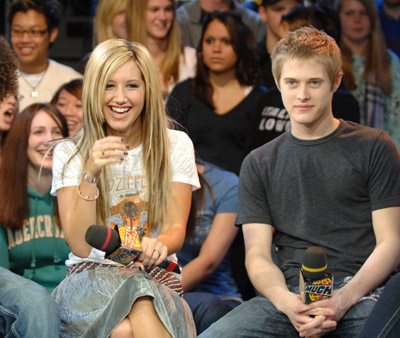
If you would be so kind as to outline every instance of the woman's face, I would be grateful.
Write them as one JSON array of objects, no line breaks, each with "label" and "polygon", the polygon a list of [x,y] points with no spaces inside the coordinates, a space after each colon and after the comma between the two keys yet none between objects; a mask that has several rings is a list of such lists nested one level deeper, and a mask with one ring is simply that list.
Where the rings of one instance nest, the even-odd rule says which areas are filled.
[{"label": "woman's face", "polygon": [[81,100],[66,90],[62,89],[59,94],[55,105],[64,116],[66,118],[68,127],[69,133],[72,137],[77,131],[79,131],[83,124],[83,111],[82,104]]},{"label": "woman's face", "polygon": [[234,70],[238,58],[236,53],[234,50],[229,32],[225,25],[219,20],[216,19],[211,21],[205,31],[202,42],[202,49],[203,61],[210,71],[216,73],[222,73]]},{"label": "woman's face", "polygon": [[12,122],[17,112],[18,108],[18,104],[16,99],[14,95],[8,95],[0,104],[0,133],[4,132],[9,130]]},{"label": "woman's face", "polygon": [[364,42],[368,39],[371,32],[371,21],[366,9],[364,5],[360,1],[356,0],[343,0],[341,6],[339,13],[341,23],[342,37],[351,43],[355,44]]},{"label": "woman's face", "polygon": [[52,150],[46,155],[48,148],[47,142],[63,137],[61,130],[53,118],[47,113],[42,110],[37,112],[32,121],[29,135],[27,153],[29,161],[29,165],[35,168],[40,168],[41,165],[45,169],[51,169],[52,165]]},{"label": "woman's face", "polygon": [[143,109],[145,100],[145,85],[140,71],[135,61],[131,60],[126,63],[116,70],[107,83],[103,100],[103,111],[107,127],[107,131],[108,135],[123,136],[128,140],[129,136],[133,134],[141,131],[141,113]]},{"label": "woman's face", "polygon": [[125,10],[123,10],[113,17],[112,22],[112,28],[115,39],[116,38],[126,39],[127,37],[126,27],[125,18]]},{"label": "woman's face", "polygon": [[167,38],[168,33],[171,28],[174,18],[174,9],[173,4],[171,0],[148,0],[146,13],[145,20],[146,29],[148,37],[158,40],[162,40]]}]

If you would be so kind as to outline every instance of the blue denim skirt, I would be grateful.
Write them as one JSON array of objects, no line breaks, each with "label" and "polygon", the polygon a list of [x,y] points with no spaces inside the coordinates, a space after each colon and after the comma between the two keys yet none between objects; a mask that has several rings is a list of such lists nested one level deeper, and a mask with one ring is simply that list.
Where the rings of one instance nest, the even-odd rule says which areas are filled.
[{"label": "blue denim skirt", "polygon": [[92,269],[70,274],[66,277],[54,291],[52,295],[59,307],[61,320],[60,329],[60,337],[80,337],[107,338],[118,324],[128,315],[134,302],[140,297],[151,297],[160,319],[172,337],[181,338],[196,337],[196,331],[191,312],[189,307],[182,297],[176,292],[153,279],[149,273],[136,269],[129,269],[117,267],[109,267],[99,266]]}]

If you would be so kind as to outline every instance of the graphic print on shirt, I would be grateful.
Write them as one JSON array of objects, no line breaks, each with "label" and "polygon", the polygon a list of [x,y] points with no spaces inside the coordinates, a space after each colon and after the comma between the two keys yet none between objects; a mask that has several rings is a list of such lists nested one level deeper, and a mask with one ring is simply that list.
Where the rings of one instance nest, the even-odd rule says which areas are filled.
[{"label": "graphic print on shirt", "polygon": [[113,229],[117,225],[126,227],[137,231],[139,235],[140,239],[144,236],[148,235],[148,198],[143,197],[146,195],[144,191],[147,185],[146,180],[143,176],[131,176],[129,177],[125,177],[115,178],[110,181],[109,187],[112,198],[111,199],[111,210],[109,220],[110,225]]},{"label": "graphic print on shirt", "polygon": [[14,231],[7,229],[8,245],[9,250],[15,247],[24,243],[29,242],[34,239],[43,238],[64,238],[63,232],[57,227],[53,216],[47,215],[39,215],[36,217],[31,217],[25,220],[22,229]]},{"label": "graphic print on shirt", "polygon": [[261,114],[261,119],[259,125],[259,131],[270,131],[274,130],[278,133],[282,133],[290,128],[290,119],[286,109],[277,107],[265,106]]}]

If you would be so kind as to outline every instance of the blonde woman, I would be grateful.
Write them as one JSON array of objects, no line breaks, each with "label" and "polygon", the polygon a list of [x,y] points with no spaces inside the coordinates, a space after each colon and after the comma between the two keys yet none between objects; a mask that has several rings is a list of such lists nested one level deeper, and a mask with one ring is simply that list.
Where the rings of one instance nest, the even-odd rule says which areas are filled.
[{"label": "blonde woman", "polygon": [[126,15],[127,35],[129,41],[136,41],[146,46],[150,52],[156,64],[163,94],[165,98],[172,90],[175,84],[188,78],[194,76],[196,64],[196,50],[191,47],[182,47],[180,43],[178,32],[178,24],[176,18],[176,2],[173,0],[145,0],[139,1],[127,0]]},{"label": "blonde woman", "polygon": [[[67,141],[56,146],[54,153],[53,182],[52,193],[58,196],[60,216],[66,240],[72,251],[68,265],[68,278],[52,293],[60,308],[62,320],[61,334],[72,336],[119,337],[195,337],[195,330],[189,308],[178,293],[153,279],[151,274],[161,262],[179,250],[184,242],[186,224],[190,207],[192,189],[199,186],[192,143],[184,133],[168,129],[155,66],[146,48],[139,44],[120,39],[111,39],[100,44],[93,51],[86,68],[83,87],[84,133],[75,137],[75,142]],[[118,225],[137,230],[141,237],[143,251],[137,260],[145,271],[133,267],[128,269],[111,265],[105,258],[105,253],[90,246],[85,240],[86,231],[91,224]]]},{"label": "blonde woman", "polygon": [[345,87],[358,99],[360,107],[360,120],[361,124],[387,130],[399,150],[400,148],[400,61],[394,53],[387,49],[384,37],[382,33],[378,14],[374,0],[336,0],[334,5],[339,15],[341,23],[341,47],[343,62],[344,81]]},{"label": "blonde woman", "polygon": [[98,4],[94,21],[96,33],[97,43],[100,43],[108,39],[115,38],[126,38],[125,13],[126,0],[100,0]]}]

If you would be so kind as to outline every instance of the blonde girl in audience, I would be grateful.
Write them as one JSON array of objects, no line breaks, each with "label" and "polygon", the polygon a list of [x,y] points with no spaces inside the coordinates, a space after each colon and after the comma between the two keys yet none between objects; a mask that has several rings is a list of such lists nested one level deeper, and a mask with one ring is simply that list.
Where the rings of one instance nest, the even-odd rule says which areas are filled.
[{"label": "blonde girl in audience", "polygon": [[[92,53],[86,68],[83,88],[84,128],[83,133],[57,145],[54,152],[53,179],[52,193],[58,196],[60,215],[66,239],[72,252],[67,262],[68,272],[67,277],[52,294],[61,310],[61,335],[70,336],[112,337],[195,337],[195,328],[189,307],[179,294],[179,282],[173,274],[156,266],[180,249],[184,241],[186,225],[190,207],[192,189],[199,186],[194,157],[193,145],[185,133],[168,129],[156,68],[149,52],[140,44],[120,39],[109,39],[98,45]],[[88,227],[94,224],[109,226],[118,225],[136,230],[141,238],[142,252],[136,262],[144,271],[131,264],[129,268],[114,265],[105,259],[105,252],[92,247],[84,240]],[[163,285],[161,278],[174,284],[169,286]]]},{"label": "blonde girl in audience", "polygon": [[181,46],[178,33],[178,25],[176,17],[176,0],[142,0],[140,1],[128,0],[126,10],[126,19],[128,40],[138,42],[146,46],[150,52],[156,64],[164,98],[171,92],[175,84],[188,78],[194,76],[196,64],[196,52],[194,48]]},{"label": "blonde girl in audience", "polygon": [[341,32],[340,45],[343,61],[343,79],[345,87],[358,99],[360,107],[360,120],[361,124],[386,130],[400,150],[400,62],[397,56],[387,48],[381,28],[378,14],[374,0],[336,0],[334,5],[339,15],[341,23]]},{"label": "blonde girl in audience", "polygon": [[126,37],[125,12],[125,8],[127,0],[99,0],[95,16],[94,22],[96,34],[96,42],[100,43],[108,39],[115,38],[121,38],[125,39]]}]

